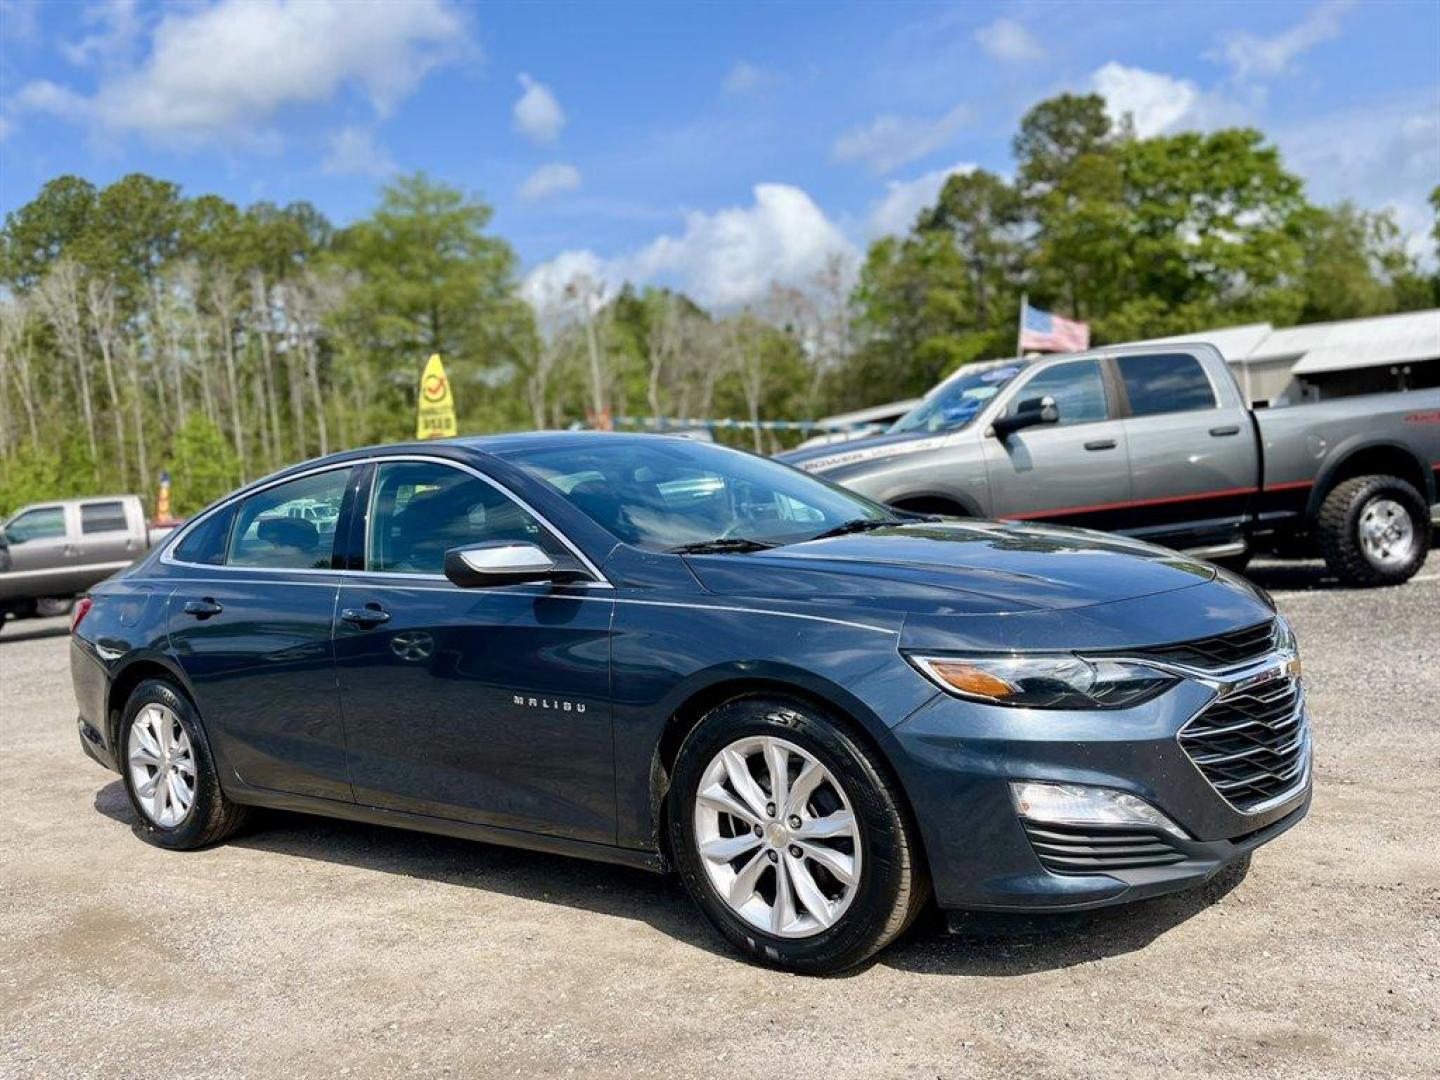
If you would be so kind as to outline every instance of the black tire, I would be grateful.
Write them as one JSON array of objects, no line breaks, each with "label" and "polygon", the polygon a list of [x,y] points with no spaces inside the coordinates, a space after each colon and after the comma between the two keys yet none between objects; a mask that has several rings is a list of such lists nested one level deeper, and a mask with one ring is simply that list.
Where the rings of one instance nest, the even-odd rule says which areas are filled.
[{"label": "black tire", "polygon": [[[811,974],[836,973],[864,962],[904,932],[929,900],[930,886],[918,834],[897,784],[883,760],[844,726],[810,707],[767,695],[736,699],[714,708],[688,736],[679,751],[668,796],[669,834],[673,858],[690,895],[715,926],[741,952],[760,964]],[[864,854],[855,898],[833,926],[807,938],[784,938],[765,933],[736,914],[714,889],[697,851],[693,809],[696,793],[706,767],[724,747],[748,735],[778,735],[813,755],[843,786],[859,825]]]},{"label": "black tire", "polygon": [[[208,846],[232,836],[246,825],[251,808],[231,802],[222,791],[213,758],[196,710],[186,695],[165,679],[150,679],[139,684],[128,699],[122,716],[115,748],[124,786],[138,821],[136,831],[148,842],[171,850],[192,850]],[[142,806],[135,790],[127,758],[130,730],[137,716],[145,706],[152,703],[164,705],[174,712],[190,741],[196,772],[194,799],[187,815],[175,827],[165,827],[153,822]]]},{"label": "black tire", "polygon": [[[1415,574],[1425,561],[1429,550],[1431,529],[1428,504],[1412,485],[1397,477],[1382,475],[1369,475],[1352,478],[1336,485],[1326,496],[1316,521],[1320,551],[1329,569],[1345,584],[1368,587],[1403,583]],[[1372,559],[1361,542],[1360,521],[1367,507],[1380,497],[1398,503],[1409,516],[1413,539],[1413,551],[1404,562],[1387,565]]]},{"label": "black tire", "polygon": [[36,601],[36,616],[41,617],[56,617],[70,614],[75,604],[75,597],[63,597],[61,598],[42,598]]}]

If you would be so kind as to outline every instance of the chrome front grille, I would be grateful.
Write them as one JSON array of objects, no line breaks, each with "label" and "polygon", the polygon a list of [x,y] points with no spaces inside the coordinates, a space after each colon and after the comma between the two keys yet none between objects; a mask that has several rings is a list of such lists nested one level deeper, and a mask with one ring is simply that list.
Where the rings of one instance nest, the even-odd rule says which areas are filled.
[{"label": "chrome front grille", "polygon": [[1180,745],[1214,788],[1237,809],[1252,814],[1292,792],[1303,782],[1307,761],[1308,734],[1304,714],[1303,692],[1297,677],[1287,676],[1219,697],[1197,715],[1179,732]]},{"label": "chrome front grille", "polygon": [[1229,633],[1167,645],[1146,647],[1140,655],[1159,661],[1207,670],[1225,669],[1260,659],[1272,651],[1276,639],[1277,625],[1273,619]]}]

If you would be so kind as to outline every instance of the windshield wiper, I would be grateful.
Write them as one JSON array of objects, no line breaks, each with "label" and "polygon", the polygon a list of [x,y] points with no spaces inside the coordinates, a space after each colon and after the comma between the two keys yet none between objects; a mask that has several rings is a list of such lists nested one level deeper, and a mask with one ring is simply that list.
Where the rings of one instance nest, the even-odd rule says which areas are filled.
[{"label": "windshield wiper", "polygon": [[892,518],[882,519],[852,519],[810,537],[811,540],[816,540],[869,531],[881,528],[889,527],[905,523],[900,519]]},{"label": "windshield wiper", "polygon": [[713,539],[693,542],[667,549],[670,553],[685,554],[742,553],[769,549],[777,545],[747,538],[730,537]]}]

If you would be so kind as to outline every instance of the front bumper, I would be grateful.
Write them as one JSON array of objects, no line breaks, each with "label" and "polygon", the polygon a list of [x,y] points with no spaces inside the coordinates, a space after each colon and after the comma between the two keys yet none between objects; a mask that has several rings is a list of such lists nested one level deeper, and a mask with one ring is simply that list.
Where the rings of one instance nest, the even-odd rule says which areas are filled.
[{"label": "front bumper", "polygon": [[[1311,803],[1309,734],[1302,747],[1303,769],[1293,788],[1257,813],[1241,812],[1220,794],[1181,747],[1178,732],[1216,699],[1214,688],[1188,679],[1156,699],[1129,710],[1086,712],[1024,710],[982,705],[940,695],[892,730],[901,750],[896,763],[918,818],[940,908],[949,910],[1074,911],[1120,903],[1203,884],[1225,867],[1299,823]],[[1181,827],[1187,838],[1164,837],[1173,852],[1167,864],[1093,871],[1072,866],[1060,871],[1046,866],[1013,803],[1009,784],[1017,779],[1118,789],[1144,799]],[[1310,722],[1301,705],[1306,732]]]}]

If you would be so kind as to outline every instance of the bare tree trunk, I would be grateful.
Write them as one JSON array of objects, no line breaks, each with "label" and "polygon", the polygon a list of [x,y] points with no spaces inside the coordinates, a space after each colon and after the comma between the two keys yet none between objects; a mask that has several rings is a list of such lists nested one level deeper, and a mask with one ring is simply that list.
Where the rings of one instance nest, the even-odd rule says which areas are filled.
[{"label": "bare tree trunk", "polygon": [[235,293],[233,281],[223,269],[212,275],[209,289],[211,300],[216,309],[224,354],[233,444],[240,467],[242,483],[248,475],[241,405],[241,394],[238,376],[234,342]]},{"label": "bare tree trunk", "polygon": [[99,457],[95,429],[95,419],[82,314],[79,273],[75,265],[65,258],[55,263],[36,291],[42,309],[51,323],[63,352],[69,355],[76,372],[90,457],[98,476]]},{"label": "bare tree trunk", "polygon": [[97,279],[92,279],[87,283],[86,296],[92,331],[100,348],[114,430],[118,463],[122,480],[129,481],[129,471],[124,424],[124,415],[115,373],[114,352],[118,341],[119,329],[116,320],[116,311],[113,285],[109,282],[102,283]]},{"label": "bare tree trunk", "polygon": [[268,464],[273,467],[278,464],[283,456],[282,439],[277,399],[275,392],[275,377],[270,326],[269,293],[261,270],[254,270],[251,281],[254,328],[260,342],[261,354],[261,368],[265,398],[265,415],[270,429],[270,442],[274,449],[274,456]]}]

